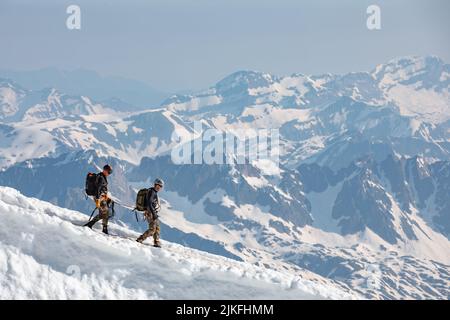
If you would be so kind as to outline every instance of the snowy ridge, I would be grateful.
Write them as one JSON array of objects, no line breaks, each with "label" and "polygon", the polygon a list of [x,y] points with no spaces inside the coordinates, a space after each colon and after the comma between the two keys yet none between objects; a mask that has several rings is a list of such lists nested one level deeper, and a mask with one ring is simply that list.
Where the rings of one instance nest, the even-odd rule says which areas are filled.
[{"label": "snowy ridge", "polygon": [[[98,232],[76,226],[86,220],[87,216],[78,212],[60,208],[37,199],[24,197],[16,190],[0,186],[0,215],[5,227],[0,229],[0,299],[211,299],[215,298],[228,299],[343,299],[358,298],[358,295],[345,292],[339,288],[302,279],[297,276],[236,261],[165,242],[163,250],[149,247],[118,237],[106,236]],[[111,233],[126,237],[136,238],[137,233],[115,224],[111,224]]]}]

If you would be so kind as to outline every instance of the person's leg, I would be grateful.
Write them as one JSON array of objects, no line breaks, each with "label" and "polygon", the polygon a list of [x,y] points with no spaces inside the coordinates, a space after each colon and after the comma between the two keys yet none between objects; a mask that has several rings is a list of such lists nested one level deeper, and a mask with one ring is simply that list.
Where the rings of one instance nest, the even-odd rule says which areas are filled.
[{"label": "person's leg", "polygon": [[108,234],[108,229],[107,229],[109,217],[109,210],[108,206],[107,201],[103,200],[100,204],[99,211],[100,211],[99,216],[101,216],[103,228],[103,232],[106,234]]},{"label": "person's leg", "polygon": [[157,219],[153,221],[153,233],[154,245],[160,247],[160,226],[159,219]]},{"label": "person's leg", "polygon": [[99,221],[102,217],[101,213],[99,209],[100,204],[100,200],[98,199],[93,199],[96,207],[99,211],[99,213],[92,219],[85,224],[83,225],[92,229],[92,228],[95,224],[95,223]]},{"label": "person's leg", "polygon": [[147,238],[152,235],[152,219],[149,217],[152,216],[148,214],[147,211],[144,214],[145,218],[146,217],[149,224],[149,228],[140,236],[139,236],[137,240],[138,242],[142,242]]},{"label": "person's leg", "polygon": [[91,220],[87,222],[84,226],[86,226],[90,228],[92,228],[102,217],[101,213],[98,214]]}]

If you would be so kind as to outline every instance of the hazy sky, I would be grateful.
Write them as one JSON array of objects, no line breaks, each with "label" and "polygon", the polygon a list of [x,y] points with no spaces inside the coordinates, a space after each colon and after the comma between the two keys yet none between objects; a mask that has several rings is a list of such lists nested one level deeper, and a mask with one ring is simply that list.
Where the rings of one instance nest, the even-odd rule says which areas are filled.
[{"label": "hazy sky", "polygon": [[[152,1],[60,0],[0,0],[0,68],[27,70],[51,66],[69,70],[79,68],[92,69],[104,75],[118,75],[142,80],[159,89],[167,91],[206,88],[230,73],[243,69],[259,70],[281,75],[297,72],[311,74],[370,70],[376,65],[396,56],[436,54],[450,63],[450,0],[370,0],[315,0],[311,1],[217,0]],[[378,4],[381,8],[382,30],[370,32],[366,27],[366,8],[371,4]],[[71,31],[66,28],[66,9],[71,3],[81,6],[81,30]]]}]

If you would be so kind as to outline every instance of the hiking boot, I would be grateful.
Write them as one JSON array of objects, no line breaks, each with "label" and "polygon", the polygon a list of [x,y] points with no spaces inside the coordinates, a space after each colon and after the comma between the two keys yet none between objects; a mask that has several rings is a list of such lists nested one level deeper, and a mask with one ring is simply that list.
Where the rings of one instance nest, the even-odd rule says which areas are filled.
[{"label": "hiking boot", "polygon": [[142,244],[144,240],[139,237],[140,238],[136,239],[136,241]]},{"label": "hiking boot", "polygon": [[82,226],[86,227],[89,227],[91,230],[94,224],[95,223],[91,220],[92,221],[88,221],[88,222]]},{"label": "hiking boot", "polygon": [[108,235],[109,233],[108,232],[108,228],[105,226],[103,226],[102,232]]},{"label": "hiking boot", "polygon": [[159,248],[161,248],[161,245],[159,241],[154,242],[154,245],[152,246]]}]

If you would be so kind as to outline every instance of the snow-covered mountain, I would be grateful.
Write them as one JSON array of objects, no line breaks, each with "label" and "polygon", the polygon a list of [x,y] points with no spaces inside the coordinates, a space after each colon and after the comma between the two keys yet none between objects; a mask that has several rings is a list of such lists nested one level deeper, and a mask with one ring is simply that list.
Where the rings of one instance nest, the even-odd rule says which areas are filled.
[{"label": "snow-covered mountain", "polygon": [[24,197],[14,189],[0,187],[0,214],[4,227],[0,228],[0,299],[213,299],[351,299],[360,298],[357,294],[330,281],[306,272],[293,274],[257,266],[209,254],[164,241],[164,249],[157,249],[130,241],[138,236],[136,232],[113,224],[111,228],[118,236],[113,238],[108,237],[97,231],[77,226],[85,220],[85,215],[78,212],[60,208],[37,199]]},{"label": "snow-covered mountain", "polygon": [[6,123],[22,121],[31,123],[69,116],[73,116],[97,114],[106,114],[114,112],[114,106],[107,106],[94,102],[89,98],[85,96],[73,96],[62,93],[55,89],[44,89],[37,91],[25,89],[16,83],[5,79],[0,79],[0,117],[1,121]]},{"label": "snow-covered mountain", "polygon": [[[173,145],[169,134],[178,128],[183,135],[194,132],[191,126],[193,121],[203,121],[206,128],[210,127],[232,132],[237,129],[250,128],[279,129],[284,150],[281,154],[281,162],[294,166],[306,161],[315,162],[337,169],[348,166],[355,158],[371,152],[381,161],[392,152],[410,157],[419,155],[432,160],[447,160],[450,154],[449,133],[450,128],[449,93],[449,66],[435,56],[395,59],[385,64],[377,66],[373,71],[340,75],[309,76],[298,74],[282,77],[251,71],[241,71],[227,77],[206,91],[191,95],[176,95],[163,102],[160,109],[125,115],[119,111],[121,106],[94,103],[89,98],[68,96],[54,90],[28,91],[5,80],[0,83],[0,119],[15,129],[1,129],[11,132],[8,136],[11,140],[7,145],[13,147],[25,142],[34,145],[40,145],[44,139],[74,149],[86,148],[99,149],[104,153],[137,164],[145,156],[154,156],[166,152]],[[36,153],[8,161],[12,163],[56,152],[53,144]],[[25,141],[13,137],[29,135],[31,130],[37,134],[38,138]]]},{"label": "snow-covered mountain", "polygon": [[52,90],[49,94],[45,93],[45,101],[29,103],[28,99],[17,97],[17,92],[14,99],[3,97],[5,106],[3,123],[0,122],[0,136],[2,140],[2,151],[0,155],[0,169],[15,163],[48,156],[56,157],[66,152],[84,150],[95,150],[100,154],[118,158],[137,165],[142,157],[166,152],[178,142],[171,135],[176,130],[181,135],[189,135],[193,130],[175,114],[165,109],[156,109],[134,113],[125,113],[100,104],[93,104],[87,97],[69,97],[58,93]]},{"label": "snow-covered mountain", "polygon": [[[449,293],[447,288],[450,257],[449,252],[450,244],[446,230],[448,210],[448,162],[438,162],[426,167],[420,158],[401,160],[390,158],[381,163],[360,161],[336,173],[330,169],[308,164],[303,165],[296,171],[289,171],[279,180],[271,180],[254,167],[193,165],[179,166],[172,164],[169,158],[159,157],[155,159],[144,159],[139,167],[132,169],[129,178],[137,188],[148,185],[152,177],[159,175],[166,177],[167,186],[163,196],[170,208],[179,213],[164,222],[187,233],[194,232],[204,238],[224,244],[225,249],[247,261],[271,266],[275,262],[287,263],[287,268],[297,266],[343,282],[367,297],[388,298],[417,298],[446,297]],[[376,290],[370,290],[362,280],[366,271],[375,266],[388,272],[379,277],[380,284]],[[398,269],[398,263],[414,265],[411,269],[427,269],[435,278],[408,272],[408,279],[403,268]]]},{"label": "snow-covered mountain", "polygon": [[449,98],[450,66],[437,57],[432,56],[426,57],[407,57],[394,59],[384,64],[378,66],[370,72],[358,72],[341,75],[335,75],[329,74],[317,76],[312,76],[297,74],[281,77],[254,71],[239,71],[227,77],[208,90],[195,95],[183,96],[173,96],[164,103],[168,108],[187,113],[206,113],[217,115],[222,113],[240,115],[249,107],[271,105],[275,107],[309,109],[314,109],[329,105],[344,96],[371,105],[390,105],[402,115],[411,116],[422,122],[440,123],[449,120],[448,102]]},{"label": "snow-covered mountain", "polygon": [[1,77],[9,79],[21,84],[27,88],[32,90],[39,91],[46,88],[55,88],[70,95],[79,96],[88,96],[97,101],[115,101],[116,106],[119,101],[122,107],[128,110],[145,109],[151,107],[157,107],[167,94],[149,86],[143,82],[115,76],[103,76],[94,71],[85,69],[63,70],[52,67],[28,71],[16,71],[6,69],[0,70]]},{"label": "snow-covered mountain", "polygon": [[[94,102],[88,97],[67,95],[54,89],[33,91],[7,80],[0,82],[0,184],[16,188],[28,196],[34,196],[61,206],[90,213],[92,203],[83,198],[82,190],[84,175],[109,161],[117,169],[111,178],[112,192],[125,203],[132,204],[136,189],[149,185],[156,175],[166,179],[163,207],[170,213],[162,220],[166,240],[237,260],[295,273],[308,271],[331,280],[368,298],[448,298],[450,259],[450,201],[450,132],[449,65],[435,56],[398,58],[376,67],[372,71],[337,75],[294,75],[281,77],[254,71],[241,71],[230,75],[207,90],[194,94],[173,96],[163,102],[161,108],[125,113],[117,101],[111,99],[111,104]],[[279,129],[281,146],[279,170],[270,172],[257,163],[216,165],[180,165],[172,163],[169,152],[178,142],[172,135],[175,130],[183,139],[200,139],[201,135],[192,124],[199,120],[204,127],[230,132],[245,128]],[[139,231],[142,227],[128,211],[118,208],[118,222]],[[377,284],[369,286],[366,280],[373,276]]]},{"label": "snow-covered mountain", "polygon": [[357,156],[373,151],[380,161],[392,152],[412,157],[418,154],[433,159],[449,159],[450,100],[449,91],[450,83],[448,77],[450,66],[438,58],[431,57],[410,57],[395,59],[377,67],[373,71],[338,75],[307,76],[300,74],[282,77],[251,71],[232,74],[208,90],[196,95],[171,97],[164,104],[169,110],[173,110],[190,119],[207,119],[212,126],[224,130],[234,130],[238,128],[276,128],[280,130],[286,152],[282,153],[282,160],[287,163],[296,164],[308,160],[338,169],[346,166]]}]

